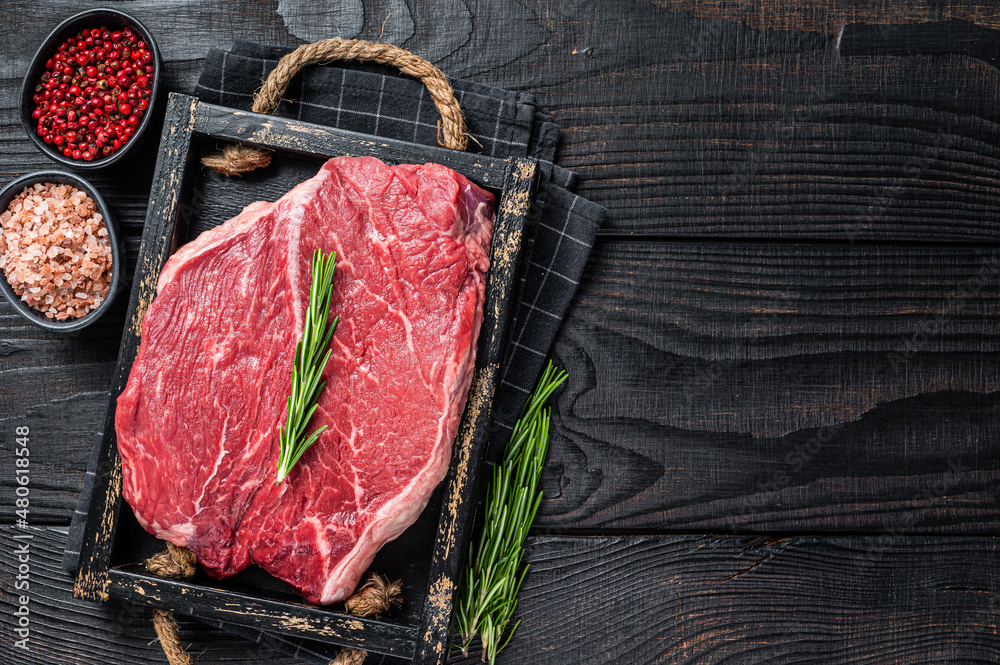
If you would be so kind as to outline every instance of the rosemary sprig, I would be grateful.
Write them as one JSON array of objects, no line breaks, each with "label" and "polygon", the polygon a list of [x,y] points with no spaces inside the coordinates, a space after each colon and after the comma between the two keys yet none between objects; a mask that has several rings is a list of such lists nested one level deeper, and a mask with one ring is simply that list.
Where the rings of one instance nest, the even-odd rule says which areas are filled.
[{"label": "rosemary sprig", "polygon": [[495,467],[488,493],[484,524],[479,539],[470,549],[469,558],[463,573],[460,592],[455,614],[455,623],[460,635],[462,650],[466,655],[475,635],[479,633],[483,646],[483,659],[492,663],[511,638],[519,623],[504,634],[516,608],[518,595],[527,567],[522,568],[523,545],[542,498],[542,493],[537,487],[548,451],[550,414],[543,406],[553,391],[567,379],[566,371],[557,371],[551,360],[521,413],[508,443],[502,462]]},{"label": "rosemary sprig", "polygon": [[326,426],[322,426],[307,436],[306,429],[318,405],[318,397],[325,385],[321,378],[332,353],[329,347],[339,316],[327,326],[332,295],[332,283],[335,267],[336,251],[325,256],[317,249],[312,258],[312,281],[302,337],[296,345],[286,423],[280,433],[280,449],[277,472],[277,485],[281,483],[301,457],[316,441]]}]

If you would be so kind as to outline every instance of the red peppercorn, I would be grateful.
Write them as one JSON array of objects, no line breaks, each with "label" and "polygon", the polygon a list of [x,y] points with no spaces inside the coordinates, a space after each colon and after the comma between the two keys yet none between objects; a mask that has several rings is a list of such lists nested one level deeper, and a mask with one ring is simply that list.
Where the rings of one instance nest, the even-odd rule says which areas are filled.
[{"label": "red peppercorn", "polygon": [[36,132],[46,144],[53,145],[68,157],[88,161],[108,157],[121,148],[133,135],[149,105],[153,81],[152,53],[147,43],[127,28],[113,31],[104,26],[82,30],[58,46],[54,54],[45,63],[45,68],[34,90],[32,118],[37,121]]}]

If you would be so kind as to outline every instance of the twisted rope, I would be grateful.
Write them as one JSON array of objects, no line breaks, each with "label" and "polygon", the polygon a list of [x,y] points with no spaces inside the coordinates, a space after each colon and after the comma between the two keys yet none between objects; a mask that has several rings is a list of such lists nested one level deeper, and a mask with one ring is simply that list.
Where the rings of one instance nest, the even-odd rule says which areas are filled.
[{"label": "twisted rope", "polygon": [[[379,617],[402,605],[402,581],[396,580],[391,582],[386,578],[378,574],[373,574],[358,591],[344,602],[348,613],[356,616],[367,617]],[[362,665],[367,655],[367,652],[349,647],[345,647],[329,665]]]},{"label": "twisted rope", "polygon": [[[299,47],[282,58],[255,95],[252,110],[257,113],[273,114],[293,78],[306,66],[340,60],[374,62],[395,67],[404,73],[419,79],[423,82],[441,116],[438,126],[438,141],[442,146],[457,150],[466,150],[469,138],[463,115],[452,88],[444,74],[428,61],[410,52],[393,45],[357,40],[333,38]],[[270,152],[264,149],[229,143],[219,152],[203,157],[202,163],[216,172],[226,175],[237,175],[270,164]]]},{"label": "twisted rope", "polygon": [[[196,559],[194,553],[187,549],[179,547],[168,541],[166,550],[156,554],[146,561],[146,569],[152,573],[177,579],[185,579],[194,575]],[[170,665],[193,665],[193,661],[185,652],[179,638],[179,628],[172,612],[167,610],[154,609],[153,624],[161,645]]]},{"label": "twisted rope", "polygon": [[[347,613],[361,617],[379,617],[402,605],[402,584],[400,580],[391,581],[378,574],[373,574],[345,603]],[[196,560],[194,553],[167,541],[165,550],[154,555],[146,561],[146,569],[152,573],[177,579],[187,579],[194,575]],[[193,661],[184,650],[179,637],[179,627],[171,611],[156,609],[153,616],[153,623],[162,648],[170,665],[193,665]],[[368,654],[364,651],[347,647],[340,652],[330,665],[361,665]]]}]

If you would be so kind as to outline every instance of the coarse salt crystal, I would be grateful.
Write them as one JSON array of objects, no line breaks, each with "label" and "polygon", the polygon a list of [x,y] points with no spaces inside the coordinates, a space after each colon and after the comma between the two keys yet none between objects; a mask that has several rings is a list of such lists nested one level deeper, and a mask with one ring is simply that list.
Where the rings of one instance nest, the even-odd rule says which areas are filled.
[{"label": "coarse salt crystal", "polygon": [[37,183],[15,198],[0,217],[0,268],[21,300],[53,319],[64,320],[84,315],[100,305],[107,293],[107,280],[97,278],[110,273],[112,258],[107,229],[92,199],[83,191],[69,186]]}]

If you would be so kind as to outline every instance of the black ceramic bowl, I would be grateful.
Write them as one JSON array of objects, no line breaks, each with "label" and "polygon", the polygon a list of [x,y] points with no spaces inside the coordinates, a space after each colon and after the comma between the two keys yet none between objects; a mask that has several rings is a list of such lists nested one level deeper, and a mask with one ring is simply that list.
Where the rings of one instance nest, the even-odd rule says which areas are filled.
[{"label": "black ceramic bowl", "polygon": [[[25,76],[20,95],[20,120],[27,134],[40,150],[56,162],[71,168],[83,170],[94,170],[103,168],[119,162],[134,153],[144,137],[158,132],[150,129],[159,107],[164,88],[162,80],[162,62],[158,48],[150,32],[138,21],[125,13],[110,9],[93,9],[75,15],[65,20],[52,31],[35,54]],[[56,146],[46,144],[37,133],[37,121],[32,118],[35,105],[33,98],[36,86],[40,81],[46,62],[56,51],[61,43],[85,28],[95,28],[105,26],[112,30],[128,27],[141,36],[152,53],[154,70],[152,87],[148,105],[134,134],[119,150],[107,157],[99,157],[90,162],[66,157]]]},{"label": "black ceramic bowl", "polygon": [[107,294],[101,304],[95,309],[83,316],[72,320],[58,321],[48,318],[42,313],[23,302],[8,282],[2,270],[0,270],[0,292],[23,318],[44,329],[56,332],[73,332],[89,326],[102,316],[108,310],[123,284],[121,276],[125,258],[124,244],[115,222],[104,200],[90,183],[76,175],[59,171],[42,171],[26,175],[10,183],[0,191],[0,213],[6,211],[8,205],[25,187],[39,183],[67,184],[82,190],[92,198],[104,219],[112,252],[112,272]]}]

